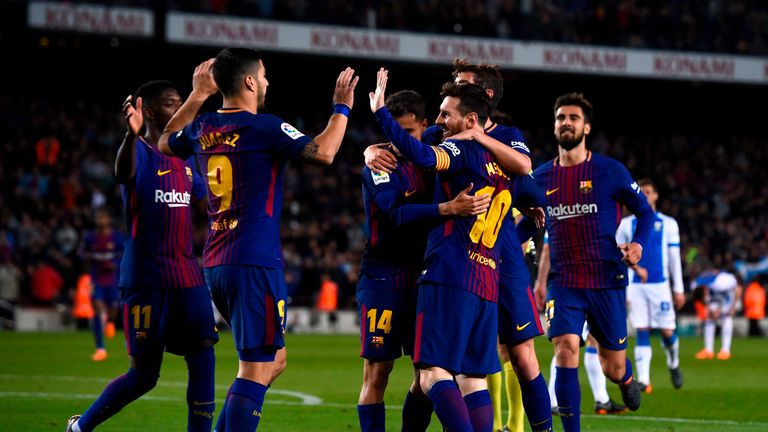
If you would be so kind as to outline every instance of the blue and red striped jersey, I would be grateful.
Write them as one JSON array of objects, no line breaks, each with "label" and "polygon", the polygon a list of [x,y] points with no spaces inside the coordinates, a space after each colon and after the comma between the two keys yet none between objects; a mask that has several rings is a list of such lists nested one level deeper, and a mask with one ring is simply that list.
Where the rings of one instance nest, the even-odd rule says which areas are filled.
[{"label": "blue and red striped jersey", "polygon": [[221,109],[214,113],[203,113],[183,129],[169,138],[169,145],[176,156],[186,158],[195,153],[199,153],[202,167],[207,172],[209,233],[204,252],[204,267],[208,268],[224,264],[253,265],[269,268],[281,268],[284,264],[280,242],[279,226],[283,200],[284,169],[288,158],[298,158],[311,139],[274,115],[266,114],[254,114],[238,109]]},{"label": "blue and red striped jersey", "polygon": [[615,234],[622,215],[622,205],[627,206],[637,217],[639,222],[633,241],[645,246],[653,226],[654,214],[640,190],[625,167],[618,161],[589,151],[585,161],[575,166],[563,167],[555,159],[544,164],[534,171],[534,179],[545,190],[546,222],[549,239],[551,263],[551,275],[550,283],[565,287],[593,289],[627,286],[627,266],[621,261],[622,255],[617,246]]},{"label": "blue and red striped jersey", "polygon": [[83,240],[81,255],[88,261],[89,273],[95,285],[110,287],[116,287],[118,281],[120,260],[124,249],[124,237],[118,230],[110,229],[109,233],[100,233],[95,231],[87,234]]},{"label": "blue and red striped jersey", "polygon": [[121,269],[120,286],[128,288],[136,287],[158,289],[188,288],[205,285],[201,269],[193,252],[193,231],[191,207],[191,198],[204,198],[204,183],[196,168],[193,158],[186,162],[180,159],[164,155],[157,148],[138,137],[136,145],[136,174],[130,182],[122,186],[124,205],[124,213],[129,233]]},{"label": "blue and red striped jersey", "polygon": [[495,302],[498,298],[499,263],[501,244],[497,240],[507,213],[511,210],[512,199],[510,188],[512,179],[498,164],[491,154],[479,144],[472,141],[446,141],[437,146],[426,146],[406,133],[394,120],[385,106],[375,113],[377,121],[387,137],[406,157],[419,167],[436,169],[438,173],[434,202],[448,202],[472,182],[474,187],[469,194],[489,194],[492,198],[490,207],[485,214],[474,217],[456,217],[442,221],[429,235],[425,257],[425,269],[422,273],[421,280],[467,290],[484,299]]},{"label": "blue and red striped jersey", "polygon": [[428,231],[439,222],[438,204],[433,202],[432,198],[434,191],[434,173],[426,173],[405,159],[399,158],[398,167],[390,174],[376,174],[366,167],[362,171],[363,198],[365,210],[367,239],[361,265],[361,272],[374,279],[391,277],[400,274],[404,275],[403,284],[396,279],[394,288],[415,287],[416,276],[422,268]]}]

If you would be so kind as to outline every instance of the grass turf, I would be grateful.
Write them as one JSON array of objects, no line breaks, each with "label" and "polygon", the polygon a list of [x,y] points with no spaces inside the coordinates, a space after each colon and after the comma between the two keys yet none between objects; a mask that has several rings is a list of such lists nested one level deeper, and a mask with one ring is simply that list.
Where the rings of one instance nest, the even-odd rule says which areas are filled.
[{"label": "grass turf", "polygon": [[[764,409],[762,398],[768,388],[768,342],[764,339],[736,339],[734,343],[732,360],[697,361],[692,356],[701,346],[701,339],[682,338],[681,366],[686,384],[680,392],[672,389],[661,348],[655,339],[652,372],[653,393],[645,396],[639,412],[620,416],[592,416],[592,400],[585,374],[581,370],[583,429],[593,431],[694,431],[707,430],[730,431],[768,431],[768,410]],[[95,364],[89,357],[93,349],[90,333],[24,333],[2,332],[0,336],[0,429],[11,431],[63,431],[65,422],[70,415],[84,411],[111,379],[125,372],[128,363],[122,338],[108,339],[109,360]],[[357,336],[288,335],[288,368],[268,393],[259,430],[302,431],[358,430],[356,406],[362,375]],[[183,359],[172,355],[166,355],[158,384],[147,396],[133,403],[100,427],[99,431],[178,431],[186,428],[186,371]],[[400,431],[400,407],[412,375],[409,361],[402,359],[397,362],[386,395],[388,431]],[[237,361],[230,334],[224,333],[217,347],[216,387],[218,408],[235,374]],[[537,338],[539,362],[547,375],[552,352],[551,345],[543,338]],[[609,392],[614,400],[621,401],[616,385],[609,384]],[[434,416],[430,431],[440,431],[438,420]],[[559,420],[555,419],[555,430],[562,430]]]}]

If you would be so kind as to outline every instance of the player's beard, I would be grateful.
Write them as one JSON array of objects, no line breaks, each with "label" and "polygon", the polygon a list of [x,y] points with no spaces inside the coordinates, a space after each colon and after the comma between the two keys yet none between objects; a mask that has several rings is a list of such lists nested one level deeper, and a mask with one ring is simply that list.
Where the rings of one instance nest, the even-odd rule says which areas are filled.
[{"label": "player's beard", "polygon": [[572,130],[572,138],[563,138],[562,132],[556,136],[556,140],[558,143],[558,145],[567,151],[571,150],[577,146],[582,142],[584,135],[582,130],[582,134],[574,130]]},{"label": "player's beard", "polygon": [[257,89],[257,108],[262,111],[265,107],[265,91],[259,86]]}]

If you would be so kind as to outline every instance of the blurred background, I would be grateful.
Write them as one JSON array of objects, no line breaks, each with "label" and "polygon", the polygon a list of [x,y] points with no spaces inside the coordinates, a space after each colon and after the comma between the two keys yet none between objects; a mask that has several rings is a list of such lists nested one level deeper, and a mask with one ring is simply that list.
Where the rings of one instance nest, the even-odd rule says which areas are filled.
[{"label": "blurred background", "polygon": [[[80,250],[84,234],[93,229],[95,209],[107,207],[117,230],[125,231],[121,195],[113,174],[114,155],[126,129],[120,111],[123,99],[148,79],[171,79],[185,96],[190,91],[193,68],[226,46],[241,45],[262,49],[269,84],[266,109],[310,135],[319,134],[328,118],[336,75],[350,65],[361,78],[343,147],[333,166],[326,169],[291,163],[287,172],[282,227],[287,280],[293,306],[314,306],[323,282],[337,284],[339,309],[354,310],[355,287],[365,236],[360,177],[365,146],[383,141],[368,107],[367,92],[375,87],[375,71],[382,65],[390,70],[389,90],[414,89],[426,97],[429,115],[436,118],[440,84],[451,79],[453,57],[502,65],[506,89],[499,108],[526,135],[535,167],[555,156],[552,106],[557,95],[572,91],[583,92],[596,108],[587,147],[622,161],[636,178],[651,177],[660,189],[659,210],[676,218],[680,226],[686,286],[703,268],[734,269],[744,282],[763,282],[768,268],[768,139],[765,116],[768,91],[768,3],[763,1],[689,0],[473,0],[382,0],[360,1],[254,0],[71,2],[5,1],[0,4],[0,46],[4,82],[0,90],[0,300],[4,328],[14,328],[19,308],[34,306],[69,311],[79,278],[86,270]],[[206,234],[205,214],[196,213],[196,252],[200,255]],[[205,109],[217,109],[221,98],[211,98]]]}]

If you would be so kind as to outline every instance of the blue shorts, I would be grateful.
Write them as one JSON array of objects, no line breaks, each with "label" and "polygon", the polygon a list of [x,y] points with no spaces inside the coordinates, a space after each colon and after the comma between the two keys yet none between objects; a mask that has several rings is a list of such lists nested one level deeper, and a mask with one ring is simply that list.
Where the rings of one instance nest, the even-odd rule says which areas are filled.
[{"label": "blue shorts", "polygon": [[139,356],[166,351],[179,355],[185,355],[196,351],[205,346],[206,340],[218,341],[218,334],[215,324],[210,294],[205,286],[191,288],[169,289],[123,289],[123,322],[127,348],[129,355]]},{"label": "blue shorts", "polygon": [[578,289],[555,286],[550,285],[547,294],[546,314],[548,326],[548,335],[550,339],[560,335],[569,334],[581,335],[584,328],[585,319],[589,325],[590,332],[596,339],[601,347],[616,351],[625,350],[627,346],[627,322],[626,287],[598,289]]},{"label": "blue shorts", "polygon": [[413,360],[417,367],[437,366],[455,374],[484,375],[500,372],[500,367],[497,354],[496,336],[498,329],[497,304],[483,299],[474,294],[462,289],[438,285],[428,282],[420,282],[418,292],[415,339]]},{"label": "blue shorts", "polygon": [[517,275],[501,274],[499,282],[498,327],[499,342],[506,345],[516,345],[544,333],[535,301],[533,291],[530,285],[530,279],[527,271]]},{"label": "blue shorts", "polygon": [[287,312],[286,305],[287,294],[283,270],[256,266],[238,265],[220,265],[204,270],[206,281],[210,289],[214,303],[224,319],[230,324],[240,360],[255,362],[268,362],[274,360],[276,352],[284,346],[285,325]]},{"label": "blue shorts", "polygon": [[91,296],[92,301],[100,300],[104,302],[107,307],[116,307],[119,305],[121,297],[120,288],[116,286],[107,286],[103,285],[93,284],[93,290]]},{"label": "blue shorts", "polygon": [[392,289],[392,281],[387,279],[383,280],[377,280],[362,274],[357,287],[356,295],[359,319],[361,324],[360,339],[361,347],[360,356],[373,361],[380,361],[393,360],[405,355],[413,355],[416,306],[418,291],[416,287],[416,275],[413,279],[413,288]]}]

